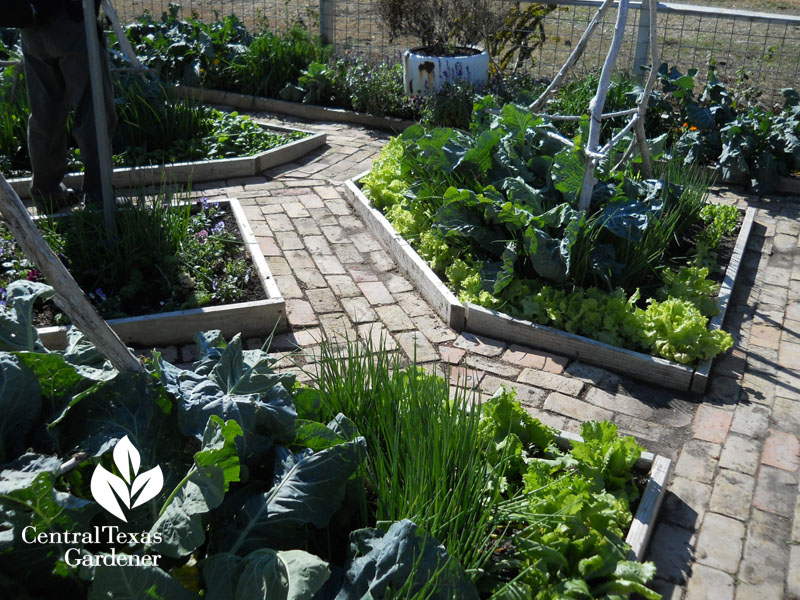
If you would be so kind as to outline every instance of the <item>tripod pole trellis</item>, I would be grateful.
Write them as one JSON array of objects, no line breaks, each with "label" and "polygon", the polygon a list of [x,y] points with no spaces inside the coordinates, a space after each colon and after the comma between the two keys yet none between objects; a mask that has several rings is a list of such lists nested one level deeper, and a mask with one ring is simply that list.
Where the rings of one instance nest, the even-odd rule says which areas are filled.
[{"label": "tripod pole trellis", "polygon": [[[649,30],[649,40],[652,64],[642,95],[633,109],[604,114],[603,111],[612,75],[624,36],[630,4],[629,0],[618,0],[618,10],[614,33],[601,73],[596,92],[589,104],[590,122],[588,139],[584,151],[587,162],[579,198],[578,208],[586,211],[589,207],[595,182],[594,171],[599,162],[609,156],[621,140],[630,132],[634,132],[633,139],[615,169],[624,165],[637,147],[642,157],[642,170],[645,177],[652,177],[652,168],[644,124],[650,94],[655,83],[659,61],[657,42],[657,0],[647,0],[650,11]],[[605,0],[599,8],[576,46],[549,86],[528,108],[534,113],[538,113],[573,68],[585,49],[589,39],[613,1]],[[600,138],[602,118],[631,115],[628,123],[601,148]],[[580,117],[569,115],[553,115],[552,120],[572,120]],[[572,143],[567,143],[569,147],[574,147]]]}]

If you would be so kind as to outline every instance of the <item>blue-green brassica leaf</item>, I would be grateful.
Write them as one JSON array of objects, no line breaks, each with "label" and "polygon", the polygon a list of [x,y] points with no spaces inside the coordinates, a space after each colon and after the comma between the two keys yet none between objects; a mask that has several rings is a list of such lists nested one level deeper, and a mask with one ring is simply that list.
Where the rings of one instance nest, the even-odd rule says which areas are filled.
[{"label": "blue-green brassica leaf", "polygon": [[348,481],[366,458],[366,442],[362,436],[354,440],[317,452],[307,450],[294,454],[281,447],[277,447],[274,468],[273,487],[266,492],[257,492],[246,498],[223,544],[224,549],[239,554],[266,547],[281,549],[301,544],[307,533],[308,527],[324,528],[338,509],[345,495]]},{"label": "blue-green brassica leaf", "polygon": [[478,594],[474,584],[467,579],[461,566],[435,538],[408,519],[393,523],[386,531],[368,528],[355,531],[350,534],[350,546],[344,584],[335,600],[349,600],[353,598],[382,598],[390,590],[396,591],[406,587],[412,596],[425,588],[428,594],[424,597],[434,600],[477,600]]},{"label": "blue-green brassica leaf", "polygon": [[5,463],[24,452],[28,435],[39,421],[42,408],[41,392],[38,381],[33,372],[23,366],[17,357],[5,352],[0,352],[0,464]]},{"label": "blue-green brassica leaf", "polygon": [[0,350],[7,351],[35,351],[42,352],[46,351],[33,324],[33,307],[37,299],[45,300],[52,297],[55,292],[51,286],[38,282],[21,280],[10,283],[6,290],[6,306],[0,306]]},{"label": "blue-green brassica leaf", "polygon": [[205,599],[210,600],[311,600],[322,587],[330,576],[330,571],[326,562],[316,556],[302,550],[277,551],[267,548],[256,550],[244,557],[228,553],[213,554],[203,563],[203,575],[207,588]]},{"label": "blue-green brassica leaf", "polygon": [[154,549],[171,558],[186,556],[198,548],[205,540],[204,515],[221,504],[230,483],[239,481],[240,467],[234,439],[243,432],[236,421],[223,422],[219,417],[212,415],[205,430],[202,449],[195,453],[192,466],[177,487],[173,490],[150,531],[151,535],[160,534],[161,542],[153,545]]}]

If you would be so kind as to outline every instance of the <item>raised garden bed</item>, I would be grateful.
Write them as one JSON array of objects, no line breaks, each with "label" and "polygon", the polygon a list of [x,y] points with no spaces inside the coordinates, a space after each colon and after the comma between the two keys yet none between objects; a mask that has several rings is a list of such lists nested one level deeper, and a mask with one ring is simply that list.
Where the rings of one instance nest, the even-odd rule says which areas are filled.
[{"label": "raised garden bed", "polygon": [[[341,369],[318,378],[314,387],[297,386],[292,375],[273,371],[273,358],[260,350],[244,351],[239,336],[227,342],[213,331],[197,335],[199,360],[189,370],[174,366],[158,355],[143,358],[143,373],[113,372],[90,343],[64,353],[26,350],[3,351],[0,373],[16,393],[4,395],[0,423],[11,426],[0,447],[0,477],[5,487],[0,506],[19,515],[8,527],[3,582],[16,598],[26,593],[49,598],[60,592],[71,598],[103,597],[228,598],[255,578],[259,587],[248,598],[286,597],[291,585],[323,596],[387,598],[407,584],[416,597],[477,599],[517,591],[516,597],[559,597],[566,584],[601,598],[611,588],[620,599],[637,592],[652,600],[659,595],[646,587],[656,573],[653,563],[639,564],[669,473],[670,461],[644,453],[634,439],[618,436],[615,424],[586,422],[581,438],[549,429],[526,414],[511,392],[501,392],[476,412],[465,396],[450,398],[448,382],[414,367],[387,370],[398,363],[381,351],[364,358],[361,350],[351,347],[343,361],[323,344],[320,364],[332,358]],[[79,538],[40,536],[30,543],[25,532],[43,522],[58,536],[56,521]],[[393,437],[392,421],[425,435]],[[152,479],[156,481],[132,503],[128,495]],[[400,479],[416,483],[399,491],[390,483]],[[627,556],[620,551],[625,539],[634,543]],[[358,556],[353,541],[366,540]],[[277,517],[276,501],[287,508]],[[101,528],[109,537],[90,536]]]},{"label": "raised garden bed", "polygon": [[[119,168],[114,169],[113,185],[123,188],[134,188],[154,185],[180,183],[190,183],[256,175],[267,169],[294,161],[315,149],[325,145],[327,137],[326,133],[316,133],[294,128],[282,127],[258,123],[265,130],[283,133],[302,132],[308,136],[251,156],[214,160]],[[30,178],[15,178],[8,181],[20,198],[29,198]],[[83,178],[83,173],[73,173],[67,175],[64,180],[68,186],[79,188]]]},{"label": "raised garden bed", "polygon": [[[245,248],[251,260],[256,275],[266,299],[260,300],[116,319],[112,319],[107,322],[126,344],[148,347],[190,342],[195,332],[205,330],[220,329],[227,338],[241,332],[244,337],[266,336],[276,327],[279,332],[285,331],[288,325],[285,315],[285,302],[275,282],[242,207],[236,198],[219,201],[228,204],[234,216]],[[37,329],[43,343],[50,349],[64,349],[67,343],[67,326],[51,326]]]},{"label": "raised garden bed", "polygon": [[[357,212],[415,284],[440,317],[455,331],[466,331],[550,351],[670,388],[703,393],[707,384],[711,361],[706,361],[694,368],[671,361],[603,343],[588,338],[516,318],[470,303],[461,303],[428,265],[392,226],[380,211],[371,206],[369,199],[362,192],[358,183],[365,173],[346,182],[346,194]],[[756,212],[752,207],[746,211],[733,253],[717,298],[720,314],[711,321],[711,328],[721,328]]]},{"label": "raised garden bed", "polygon": [[399,132],[404,130],[415,123],[414,121],[388,117],[379,117],[369,114],[347,110],[261,97],[220,90],[215,90],[191,87],[182,85],[176,87],[175,91],[179,94],[205,103],[232,107],[238,110],[255,112],[262,111],[287,115],[313,121],[327,121],[351,123],[368,127]]}]

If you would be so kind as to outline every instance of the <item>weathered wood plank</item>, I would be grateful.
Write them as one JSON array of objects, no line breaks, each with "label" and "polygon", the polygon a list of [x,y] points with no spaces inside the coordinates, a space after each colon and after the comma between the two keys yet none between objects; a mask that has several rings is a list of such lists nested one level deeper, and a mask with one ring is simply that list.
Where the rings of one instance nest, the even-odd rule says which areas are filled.
[{"label": "weathered wood plank", "polygon": [[355,210],[416,286],[421,294],[431,305],[436,313],[454,330],[459,331],[464,329],[465,311],[464,306],[435,274],[428,265],[404,239],[396,231],[380,211],[371,206],[369,200],[358,187],[357,182],[365,173],[345,183],[345,193]]},{"label": "weathered wood plank", "polygon": [[662,502],[665,496],[672,465],[670,460],[662,456],[656,456],[653,461],[649,478],[625,540],[631,548],[628,559],[639,561],[643,560],[646,553],[647,546],[655,526],[655,522]]},{"label": "weathered wood plank", "polygon": [[[747,244],[757,210],[750,206],[746,211],[726,272],[717,297],[717,305],[720,311],[718,315],[712,318],[709,324],[710,329],[721,329],[730,301]],[[705,391],[708,381],[713,359],[709,359],[699,364],[693,378],[691,388],[693,392],[701,393]]]},{"label": "weathered wood plank", "polygon": [[222,104],[229,106],[244,109],[242,110],[252,111],[256,110],[254,103],[254,97],[247,95],[228,91],[224,91],[223,100]]},{"label": "weathered wood plank", "polygon": [[[249,157],[243,157],[136,167],[115,168],[113,182],[116,187],[125,188],[133,188],[164,184],[187,183],[256,175],[266,169],[293,161],[326,143],[327,136],[323,133],[314,133],[305,131],[309,136]],[[21,198],[29,197],[30,178],[16,178],[9,181],[10,185]],[[65,184],[79,190],[83,180],[83,173],[71,173],[64,178]],[[263,123],[258,124],[266,130],[277,130],[283,132],[304,131],[282,127],[276,128]]]},{"label": "weathered wood plank", "polygon": [[364,113],[341,109],[287,101],[276,99],[222,92],[215,90],[207,90],[185,86],[178,86],[175,91],[208,104],[226,105],[241,110],[261,111],[287,115],[309,120],[351,123],[379,129],[401,132],[416,122],[388,117],[379,117]]},{"label": "weathered wood plank", "polygon": [[528,346],[557,352],[560,354],[673,389],[686,390],[690,388],[693,371],[690,367],[630,350],[625,349],[528,321],[513,318],[507,315],[469,303],[466,306],[466,331]]},{"label": "weathered wood plank", "polygon": [[326,144],[327,140],[327,134],[323,133],[317,133],[305,138],[293,141],[278,148],[266,151],[256,157],[256,173],[273,167],[293,161]]},{"label": "weathered wood plank", "polygon": [[[211,329],[221,329],[227,338],[240,332],[248,336],[266,335],[277,325],[277,332],[287,331],[288,327],[285,311],[285,301],[280,292],[239,201],[234,198],[212,201],[218,204],[228,203],[239,227],[241,236],[253,263],[258,278],[268,299],[259,301],[236,303],[222,306],[210,307],[110,320],[107,324],[127,343],[134,343],[144,346],[154,346],[189,342],[196,331]],[[55,349],[66,347],[66,327],[48,327],[38,329],[41,338],[47,347]]]},{"label": "weathered wood plank", "polygon": [[[190,342],[195,332],[213,329],[221,329],[224,335],[229,338],[237,333],[250,337],[269,334],[277,322],[279,332],[286,331],[285,303],[283,298],[233,304],[110,320],[108,324],[125,343],[148,347],[184,343]],[[48,327],[39,329],[40,336],[48,348],[58,349],[66,346],[66,327]]]},{"label": "weathered wood plank", "polygon": [[268,299],[282,299],[282,296],[272,275],[267,262],[262,252],[252,229],[241,205],[236,198],[229,198],[229,203],[239,228],[242,238],[256,270],[257,275],[264,289]]}]

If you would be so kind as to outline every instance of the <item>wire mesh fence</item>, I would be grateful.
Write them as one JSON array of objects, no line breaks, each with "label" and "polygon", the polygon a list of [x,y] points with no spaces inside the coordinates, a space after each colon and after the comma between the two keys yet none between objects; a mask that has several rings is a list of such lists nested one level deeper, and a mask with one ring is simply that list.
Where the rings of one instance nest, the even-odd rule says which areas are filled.
[{"label": "wire mesh fence", "polygon": [[[784,16],[664,3],[660,3],[658,14],[658,43],[662,61],[683,71],[694,66],[702,73],[710,66],[714,65],[718,77],[728,82],[736,82],[753,90],[760,88],[764,100],[777,99],[781,87],[800,85],[800,16]],[[552,12],[546,22],[547,41],[540,51],[534,69],[535,73],[546,78],[551,77],[564,61],[596,10],[599,1],[561,0],[557,11]],[[579,69],[585,72],[600,69],[613,31],[615,14],[609,10],[579,65]],[[640,10],[633,10],[629,18],[624,45],[617,64],[619,69],[631,72],[634,64],[636,33],[639,24]],[[640,3],[633,3],[633,8],[640,8]]]},{"label": "wire mesh fence", "polygon": [[264,24],[274,29],[285,30],[298,21],[303,22],[309,30],[315,33],[319,33],[319,0],[185,0],[174,2],[170,0],[111,0],[122,24],[130,22],[147,12],[157,18],[163,13],[168,12],[173,3],[177,8],[178,14],[184,18],[194,16],[205,22],[213,21],[217,15],[221,17],[234,14],[250,28]]},{"label": "wire mesh fence", "polygon": [[[800,16],[786,16],[666,3],[658,3],[658,40],[663,61],[682,70],[695,66],[702,74],[710,64],[715,66],[720,79],[760,90],[764,101],[778,99],[780,87],[800,85]],[[310,31],[321,34],[334,47],[336,54],[358,56],[370,62],[398,60],[402,50],[416,44],[414,39],[390,39],[378,16],[374,0],[204,0],[184,0],[180,9],[182,16],[195,15],[204,20],[235,13],[248,27],[266,23],[272,28],[284,29],[301,20]],[[600,4],[601,0],[551,0],[555,8],[543,21],[545,40],[522,66],[534,76],[547,79],[552,77],[572,50]],[[577,73],[595,71],[601,66],[613,33],[616,11],[612,9],[606,14],[576,69]],[[146,11],[157,17],[169,8],[167,0],[115,0],[115,7],[122,21],[130,21]],[[629,15],[624,45],[618,59],[618,69],[630,72],[634,71],[637,31],[642,11],[633,9]],[[532,4],[513,0],[495,0],[496,11],[506,11],[513,6],[520,8]],[[640,9],[642,3],[634,2],[631,8]],[[538,36],[539,31],[532,31],[531,38]]]}]

